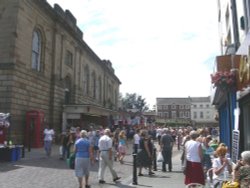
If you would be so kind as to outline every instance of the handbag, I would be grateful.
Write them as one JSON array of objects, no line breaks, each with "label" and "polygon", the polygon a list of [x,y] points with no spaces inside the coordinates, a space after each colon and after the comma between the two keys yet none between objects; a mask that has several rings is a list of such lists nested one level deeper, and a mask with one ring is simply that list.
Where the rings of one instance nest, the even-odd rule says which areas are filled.
[{"label": "handbag", "polygon": [[234,181],[225,181],[227,182],[223,182],[222,187],[223,188],[239,188],[240,187],[238,182]]},{"label": "handbag", "polygon": [[163,162],[164,160],[162,154],[162,152],[158,152],[157,158],[157,162]]}]

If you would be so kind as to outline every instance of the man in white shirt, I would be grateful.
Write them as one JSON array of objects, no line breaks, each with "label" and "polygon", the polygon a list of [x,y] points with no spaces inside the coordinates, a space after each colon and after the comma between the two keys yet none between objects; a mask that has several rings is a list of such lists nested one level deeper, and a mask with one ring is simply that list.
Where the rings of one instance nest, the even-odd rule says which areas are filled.
[{"label": "man in white shirt", "polygon": [[98,145],[100,153],[99,169],[98,174],[99,183],[103,184],[105,183],[104,178],[104,177],[105,168],[108,166],[113,177],[113,181],[115,182],[121,178],[117,176],[117,174],[113,168],[112,153],[112,139],[109,137],[110,133],[110,129],[106,129],[104,130],[104,134],[99,140]]},{"label": "man in white shirt", "polygon": [[53,138],[54,134],[55,134],[53,129],[50,128],[49,125],[46,125],[44,131],[44,146],[46,153],[47,156],[49,157],[51,154],[51,150]]}]

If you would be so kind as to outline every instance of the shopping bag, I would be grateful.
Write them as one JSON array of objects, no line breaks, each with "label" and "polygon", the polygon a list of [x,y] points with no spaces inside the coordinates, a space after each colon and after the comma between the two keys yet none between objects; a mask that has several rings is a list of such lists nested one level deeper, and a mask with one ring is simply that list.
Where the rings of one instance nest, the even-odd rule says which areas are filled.
[{"label": "shopping bag", "polygon": [[163,162],[164,160],[162,154],[162,152],[158,152],[157,158],[157,162]]},{"label": "shopping bag", "polygon": [[75,153],[72,153],[68,159],[67,158],[67,163],[70,169],[74,169],[75,167]]},{"label": "shopping bag", "polygon": [[240,187],[238,182],[234,181],[225,181],[227,182],[223,182],[222,187],[223,188],[239,188]]}]

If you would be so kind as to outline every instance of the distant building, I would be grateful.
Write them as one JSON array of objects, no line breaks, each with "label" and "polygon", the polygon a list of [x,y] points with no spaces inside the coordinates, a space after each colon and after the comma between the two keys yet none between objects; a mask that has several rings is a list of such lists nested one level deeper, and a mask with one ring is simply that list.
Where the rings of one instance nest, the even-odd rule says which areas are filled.
[{"label": "distant building", "polygon": [[210,104],[210,98],[208,97],[188,97],[186,98],[157,98],[156,100],[157,118],[156,122],[161,124],[177,126],[185,126],[189,125],[194,126],[216,126],[218,123],[215,121],[214,116],[216,112],[215,108]]},{"label": "distant building", "polygon": [[217,113],[217,111],[213,105],[211,104],[210,97],[190,97],[191,105],[191,119],[195,124],[197,126],[218,126],[218,122],[215,119],[215,117]]}]

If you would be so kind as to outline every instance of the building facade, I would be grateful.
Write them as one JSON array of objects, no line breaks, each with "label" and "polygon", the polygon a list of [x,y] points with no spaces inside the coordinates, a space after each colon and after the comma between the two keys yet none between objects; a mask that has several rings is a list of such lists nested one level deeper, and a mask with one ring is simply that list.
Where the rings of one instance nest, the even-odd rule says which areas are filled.
[{"label": "building facade", "polygon": [[212,106],[210,97],[192,97],[190,98],[191,102],[191,120],[194,122],[196,126],[201,127],[205,126],[210,127],[214,127],[218,126],[218,122],[215,119],[217,112],[217,111],[213,105]]},{"label": "building facade", "polygon": [[216,109],[212,106],[210,101],[210,97],[188,97],[186,98],[158,98],[156,99],[157,117],[158,122],[160,122],[166,125],[183,126],[188,126],[186,125],[201,127],[205,127],[216,126],[219,124],[215,121],[214,117],[216,112]]},{"label": "building facade", "polygon": [[[250,138],[249,136],[250,132],[249,125],[250,121],[249,118],[250,112],[249,108],[250,102],[250,91],[249,86],[250,80],[249,75],[249,56],[250,34],[249,30],[250,28],[250,2],[247,0],[238,1],[234,0],[218,0],[218,17],[220,40],[221,54],[215,58],[215,70],[214,75],[216,75],[216,79],[211,83],[214,85],[214,89],[212,93],[212,99],[213,103],[217,108],[219,112],[220,136],[221,141],[227,144],[231,149],[232,147],[231,154],[235,162],[241,151],[248,150],[250,149]],[[219,84],[222,78],[226,81]]]},{"label": "building facade", "polygon": [[83,39],[83,33],[77,26],[77,20],[68,9],[64,11],[57,3],[52,7],[44,0],[2,0],[0,3],[0,25],[1,23],[0,33],[0,112],[11,114],[11,128],[8,132],[10,138],[18,143],[22,143],[26,134],[33,134],[33,132],[25,133],[26,121],[26,114],[30,111],[44,112],[44,119],[39,120],[52,126],[58,133],[64,129],[68,125],[86,127],[89,123],[93,123],[105,126],[110,126],[117,113],[117,105],[120,81],[115,74],[112,64],[109,60],[101,60]]}]

